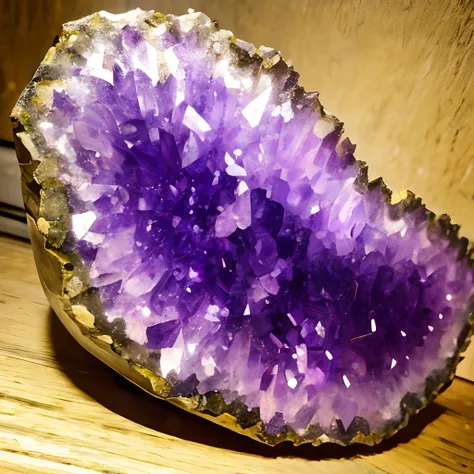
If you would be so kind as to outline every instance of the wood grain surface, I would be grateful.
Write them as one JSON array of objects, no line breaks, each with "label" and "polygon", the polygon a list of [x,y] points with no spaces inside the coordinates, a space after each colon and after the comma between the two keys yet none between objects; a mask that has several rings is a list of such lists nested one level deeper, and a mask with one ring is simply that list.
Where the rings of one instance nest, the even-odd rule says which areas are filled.
[{"label": "wood grain surface", "polygon": [[412,418],[407,428],[377,447],[355,446],[347,448],[329,445],[319,447],[282,445],[271,448],[233,433],[145,394],[91,356],[70,336],[49,308],[37,277],[30,246],[26,243],[0,236],[0,473],[75,473],[79,474],[106,473],[224,473],[323,474],[352,473],[364,474],[395,473],[474,473],[474,384],[461,379],[455,379],[452,386],[434,403]]},{"label": "wood grain surface", "polygon": [[[395,193],[407,188],[421,196],[429,208],[438,214],[447,212],[461,228],[461,234],[474,240],[474,0],[192,0],[0,0],[0,138],[11,140],[9,114],[20,93],[29,81],[63,23],[103,9],[117,14],[136,7],[183,15],[190,6],[204,12],[240,37],[257,45],[265,44],[279,49],[301,75],[301,83],[309,90],[319,90],[325,109],[344,120],[347,134],[357,146],[356,157],[370,163],[370,178],[382,176]],[[461,374],[474,380],[474,349],[470,348],[460,368]]]}]

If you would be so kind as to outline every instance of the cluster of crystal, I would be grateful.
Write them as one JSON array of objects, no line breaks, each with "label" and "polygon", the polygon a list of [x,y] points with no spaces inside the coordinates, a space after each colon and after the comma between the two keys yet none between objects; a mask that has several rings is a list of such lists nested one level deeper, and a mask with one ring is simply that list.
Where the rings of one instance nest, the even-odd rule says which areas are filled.
[{"label": "cluster of crystal", "polygon": [[[24,97],[30,113],[31,138],[43,150],[38,181],[47,182],[48,161],[56,163],[55,176],[67,192],[71,231],[58,246],[80,255],[90,281],[75,277],[68,284],[75,302],[81,302],[81,290],[96,288],[107,322],[122,320],[130,347],[126,357],[139,363],[143,353],[132,347],[146,348],[144,364],[175,387],[174,396],[219,392],[227,405],[236,400],[257,413],[269,435],[293,431],[304,438],[311,430],[347,441],[347,433],[380,434],[403,421],[406,401],[415,398],[420,405],[431,397],[426,380],[447,382],[467,327],[473,275],[466,259],[460,259],[461,242],[446,237],[447,232],[412,195],[398,204],[390,204],[389,193],[379,181],[368,186],[365,166],[353,158],[354,145],[341,137],[341,123],[324,113],[315,94],[305,93],[297,83],[298,75],[270,48],[256,48],[219,29],[203,14],[193,13],[181,17],[165,16],[139,10],[120,16],[101,13],[68,26],[36,77],[36,94],[43,105]],[[41,83],[41,73],[51,80]]]}]

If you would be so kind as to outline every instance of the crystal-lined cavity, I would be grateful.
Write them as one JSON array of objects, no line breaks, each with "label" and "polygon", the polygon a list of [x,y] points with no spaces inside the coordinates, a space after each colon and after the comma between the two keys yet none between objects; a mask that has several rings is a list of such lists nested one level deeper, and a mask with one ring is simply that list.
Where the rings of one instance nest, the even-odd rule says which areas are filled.
[{"label": "crystal-lined cavity", "polygon": [[219,392],[227,405],[237,402],[257,412],[268,435],[294,433],[309,441],[324,434],[347,443],[358,433],[382,435],[403,421],[406,401],[412,397],[423,403],[431,397],[426,389],[429,378],[445,383],[466,333],[473,275],[458,241],[451,238],[414,196],[390,205],[388,192],[381,183],[368,184],[364,165],[355,160],[351,141],[341,138],[341,123],[324,113],[315,94],[306,93],[297,84],[298,75],[284,63],[278,52],[236,41],[230,32],[217,29],[204,14],[193,13],[179,18],[136,11],[120,17],[103,13],[68,26],[45,67],[54,79],[35,88],[44,105],[28,104],[35,141],[42,147],[39,169],[55,180],[63,186],[68,200],[70,231],[58,245],[80,256],[84,272],[76,277],[84,284],[72,295],[74,304],[88,307],[91,291],[98,296],[103,319],[112,326],[120,321],[124,337],[121,348],[128,358],[166,379],[177,397]]}]

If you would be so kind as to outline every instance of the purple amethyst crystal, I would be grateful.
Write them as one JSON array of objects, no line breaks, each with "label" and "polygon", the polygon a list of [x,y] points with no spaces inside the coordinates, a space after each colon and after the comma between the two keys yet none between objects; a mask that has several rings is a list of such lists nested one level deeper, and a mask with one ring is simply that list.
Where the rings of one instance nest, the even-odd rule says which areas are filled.
[{"label": "purple amethyst crystal", "polygon": [[[368,183],[366,165],[353,157],[354,147],[342,134],[342,122],[325,114],[315,93],[307,93],[297,84],[298,76],[274,50],[241,42],[199,12],[179,17],[138,10],[117,16],[102,12],[66,25],[13,112],[19,157],[23,164],[26,206],[35,228],[43,234],[44,248],[61,263],[61,290],[47,293],[58,312],[77,322],[82,334],[128,365],[143,377],[142,386],[157,395],[218,422],[231,415],[236,429],[272,445],[286,439],[296,442],[376,443],[406,424],[407,417],[430,401],[451,380],[461,349],[468,339],[472,312],[473,273],[465,239],[459,239],[447,216],[437,219],[409,192],[396,204],[381,180]],[[39,265],[45,287],[50,289],[44,268]]]}]

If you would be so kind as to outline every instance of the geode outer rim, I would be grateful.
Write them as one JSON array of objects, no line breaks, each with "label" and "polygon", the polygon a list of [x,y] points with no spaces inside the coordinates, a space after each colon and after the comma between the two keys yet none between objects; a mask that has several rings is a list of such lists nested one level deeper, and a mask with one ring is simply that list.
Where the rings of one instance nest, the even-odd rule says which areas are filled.
[{"label": "geode outer rim", "polygon": [[[53,248],[47,234],[38,230],[43,186],[35,182],[33,173],[39,161],[34,160],[18,135],[28,128],[28,114],[21,105],[27,100],[38,100],[35,85],[48,80],[47,59],[53,57],[57,47],[53,46],[46,55],[45,59],[24,91],[12,113],[15,141],[22,174],[22,188],[33,250],[41,283],[51,305],[72,336],[89,352],[126,378],[153,396],[170,402],[193,413],[268,445],[275,445],[288,439],[296,445],[310,443],[316,446],[326,442],[348,445],[355,443],[374,445],[391,436],[406,425],[410,416],[418,412],[449,386],[455,374],[455,369],[460,359],[460,354],[468,347],[474,328],[474,301],[467,308],[468,322],[458,340],[458,348],[443,370],[433,372],[426,380],[424,402],[415,394],[407,394],[401,401],[402,417],[398,423],[389,422],[382,435],[372,432],[366,435],[359,432],[345,442],[324,433],[312,438],[300,436],[287,427],[277,435],[268,434],[260,420],[249,427],[245,419],[239,419],[226,411],[229,407],[222,403],[212,406],[204,395],[195,395],[188,397],[169,397],[168,381],[145,367],[124,359],[120,354],[120,346],[107,335],[100,332],[95,326],[98,314],[91,314],[95,320],[90,324],[73,313],[70,298],[62,291],[71,277],[65,266],[78,258],[77,252],[64,253]],[[458,237],[459,226],[451,224],[449,216],[444,214],[436,218],[413,193],[406,191],[406,196],[396,204],[391,203],[392,193],[381,178],[369,182],[367,164],[358,160],[359,171],[354,187],[363,195],[369,190],[379,189],[393,218],[398,218],[422,207],[428,215],[427,225],[434,228],[458,250],[460,260],[466,258],[467,264],[472,265],[474,258],[473,248],[467,251],[467,239]],[[325,119],[334,123],[342,138],[343,124],[337,118],[326,114],[318,99],[314,98],[313,105]],[[66,25],[56,43],[63,41],[74,25],[101,15],[95,14]],[[247,55],[250,61],[262,61],[259,51],[255,49],[253,56],[235,44],[241,54]],[[62,230],[66,232],[70,231],[70,220],[68,215]],[[295,92],[307,95],[303,88],[297,84]],[[64,188],[55,189],[59,193],[68,201]],[[246,405],[241,403],[244,413],[248,411]],[[218,391],[217,400],[222,395]]]}]

